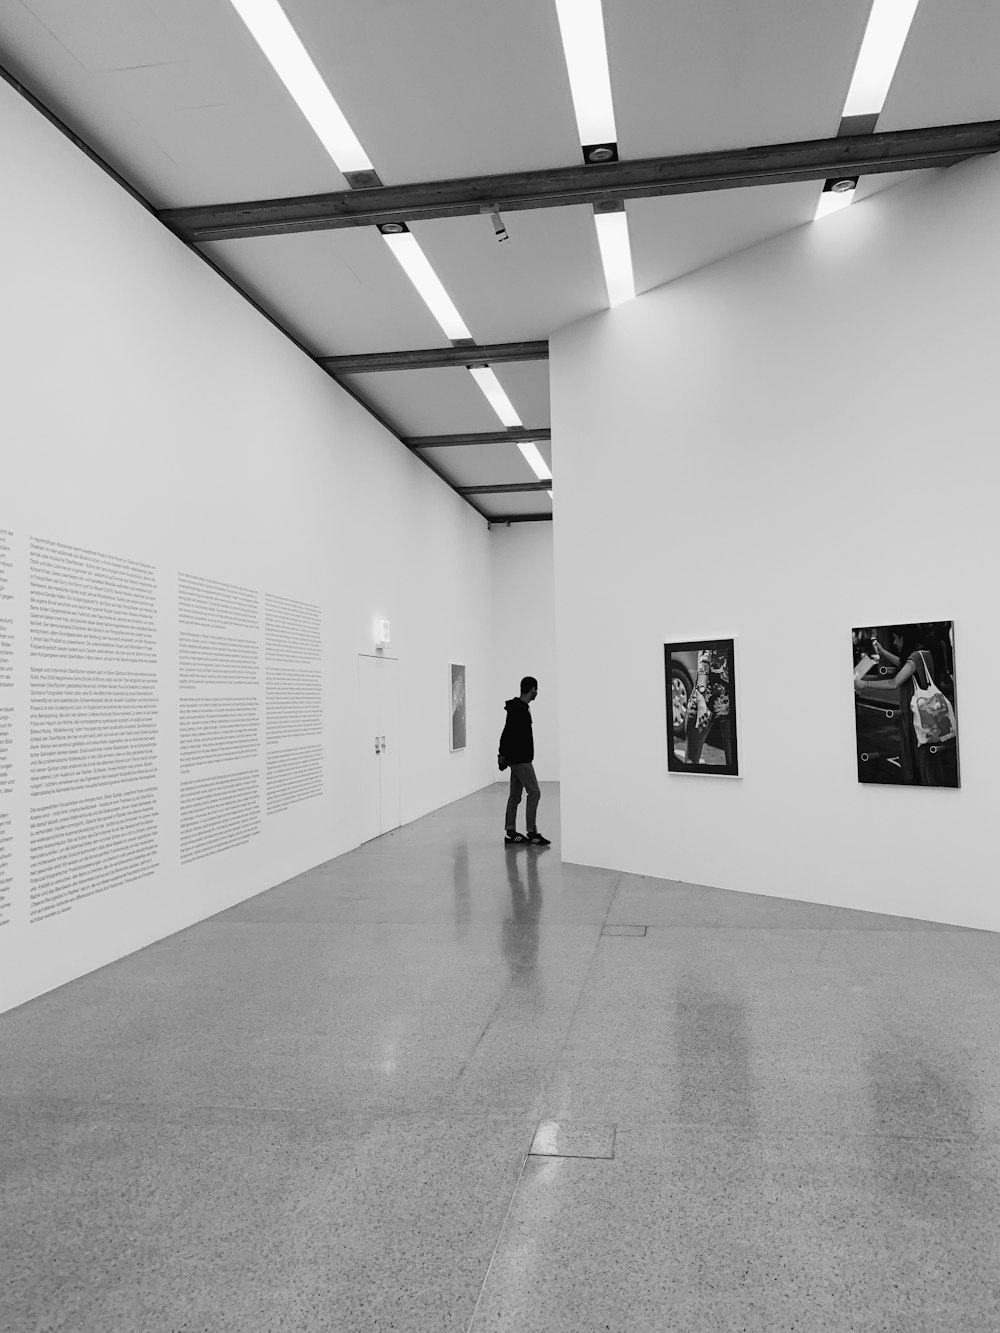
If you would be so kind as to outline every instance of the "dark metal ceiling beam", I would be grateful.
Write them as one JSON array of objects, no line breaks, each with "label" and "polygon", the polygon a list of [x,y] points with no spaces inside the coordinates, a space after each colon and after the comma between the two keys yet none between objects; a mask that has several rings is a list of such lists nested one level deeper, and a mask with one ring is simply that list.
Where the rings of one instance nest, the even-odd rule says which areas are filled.
[{"label": "dark metal ceiling beam", "polygon": [[364,353],[316,358],[319,365],[334,375],[368,373],[372,372],[528,361],[548,359],[548,340],[540,340],[484,345],[453,346],[425,349],[413,349],[390,352]]},{"label": "dark metal ceiling beam", "polygon": [[513,515],[493,516],[488,518],[488,523],[493,526],[522,522],[539,522],[552,521],[553,516],[551,512],[544,513],[533,513],[521,515]]},{"label": "dark metal ceiling beam", "polygon": [[887,132],[704,153],[351,190],[319,195],[161,210],[157,216],[189,243],[480,214],[485,204],[502,212],[608,202],[629,199],[949,166],[965,159],[1000,150],[1000,121]]},{"label": "dark metal ceiling beam", "polygon": [[531,429],[520,428],[494,431],[415,437],[403,437],[403,443],[412,450],[419,450],[431,448],[498,443],[536,442],[549,440],[551,436],[550,428]]},{"label": "dark metal ceiling beam", "polygon": [[542,481],[502,484],[488,484],[465,486],[457,486],[457,491],[463,496],[482,494],[512,494],[526,492],[544,492],[553,489],[553,483],[550,479]]}]

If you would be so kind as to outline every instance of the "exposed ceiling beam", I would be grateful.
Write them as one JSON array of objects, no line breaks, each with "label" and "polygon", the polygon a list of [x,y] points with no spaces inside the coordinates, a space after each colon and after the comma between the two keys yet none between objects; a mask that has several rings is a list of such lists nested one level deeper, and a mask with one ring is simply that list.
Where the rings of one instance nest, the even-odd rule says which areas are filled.
[{"label": "exposed ceiling beam", "polygon": [[419,450],[431,448],[499,443],[536,442],[549,440],[551,436],[550,428],[531,429],[525,428],[468,433],[413,437],[403,437],[403,443],[412,450]]},{"label": "exposed ceiling beam", "polygon": [[889,132],[703,153],[389,186],[269,200],[160,210],[158,217],[185,240],[195,243],[242,237],[262,236],[480,214],[485,204],[501,212],[585,204],[598,205],[619,200],[948,166],[964,159],[1000,150],[1000,120]]},{"label": "exposed ceiling beam", "polygon": [[334,375],[368,373],[372,372],[540,360],[548,359],[548,340],[539,340],[486,345],[450,346],[437,348],[404,350],[391,352],[364,353],[316,358],[317,363]]},{"label": "exposed ceiling beam", "polygon": [[553,517],[551,512],[535,513],[520,515],[509,515],[489,517],[487,522],[493,526],[522,522],[539,522],[552,521]]},{"label": "exposed ceiling beam", "polygon": [[551,479],[544,481],[540,480],[531,482],[500,484],[486,484],[457,487],[458,492],[463,496],[482,494],[512,494],[526,492],[544,492],[553,489],[553,483]]}]

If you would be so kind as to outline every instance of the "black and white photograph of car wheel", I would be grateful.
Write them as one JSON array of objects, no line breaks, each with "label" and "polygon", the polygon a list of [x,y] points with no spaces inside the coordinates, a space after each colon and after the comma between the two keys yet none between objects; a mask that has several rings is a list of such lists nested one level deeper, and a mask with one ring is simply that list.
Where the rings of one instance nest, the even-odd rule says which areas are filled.
[{"label": "black and white photograph of car wheel", "polygon": [[669,643],[664,645],[668,772],[739,776],[737,726],[735,640],[730,638]]},{"label": "black and white photograph of car wheel", "polygon": [[942,621],[859,627],[852,630],[858,781],[866,784],[959,787],[958,738],[953,621]]}]

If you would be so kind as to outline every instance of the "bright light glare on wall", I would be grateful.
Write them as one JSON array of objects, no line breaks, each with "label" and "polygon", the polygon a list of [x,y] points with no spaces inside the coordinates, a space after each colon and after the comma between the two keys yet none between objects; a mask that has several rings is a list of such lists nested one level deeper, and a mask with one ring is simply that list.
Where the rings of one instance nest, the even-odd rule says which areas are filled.
[{"label": "bright light glare on wall", "polygon": [[518,441],[518,448],[538,479],[542,481],[547,481],[552,479],[551,471],[546,464],[534,442]]},{"label": "bright light glare on wall", "polygon": [[470,373],[489,402],[503,425],[507,427],[517,427],[523,425],[521,419],[492,369],[488,367],[470,367]]},{"label": "bright light glare on wall", "polygon": [[814,221],[840,211],[848,206],[854,198],[855,189],[838,192],[831,190],[824,190],[821,194],[814,217]]},{"label": "bright light glare on wall", "polygon": [[372,164],[277,0],[229,0],[341,172],[371,170]]},{"label": "bright light glare on wall", "polygon": [[594,214],[610,307],[614,307],[635,297],[635,289],[626,212],[621,211],[612,213]]},{"label": "bright light glare on wall", "polygon": [[919,0],[874,0],[868,23],[844,109],[844,116],[877,114],[881,112]]},{"label": "bright light glare on wall", "polygon": [[553,493],[551,489],[547,491],[548,498],[549,496],[550,502],[553,498]]},{"label": "bright light glare on wall", "polygon": [[617,141],[601,0],[555,0],[581,145]]},{"label": "bright light glare on wall", "polygon": [[383,238],[448,338],[454,340],[471,338],[471,334],[420,247],[415,237],[409,232],[395,234],[383,234]]}]

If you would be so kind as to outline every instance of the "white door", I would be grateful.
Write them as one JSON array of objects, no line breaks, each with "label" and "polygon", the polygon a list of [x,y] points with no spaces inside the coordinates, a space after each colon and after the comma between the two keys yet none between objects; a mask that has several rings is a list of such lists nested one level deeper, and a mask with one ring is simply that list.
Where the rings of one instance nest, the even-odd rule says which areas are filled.
[{"label": "white door", "polygon": [[361,732],[361,752],[359,758],[359,793],[361,804],[361,820],[360,841],[365,842],[380,835],[381,827],[380,764],[380,712],[378,668],[381,664],[377,659],[360,656],[359,661],[359,721]]},{"label": "white door", "polygon": [[394,659],[361,655],[359,659],[359,717],[361,733],[361,750],[359,768],[362,828],[361,841],[367,841],[400,825],[398,733],[399,727],[398,661]]},{"label": "white door", "polygon": [[399,699],[398,660],[384,658],[379,664],[380,704],[380,740],[381,744],[380,765],[380,833],[400,827]]}]

